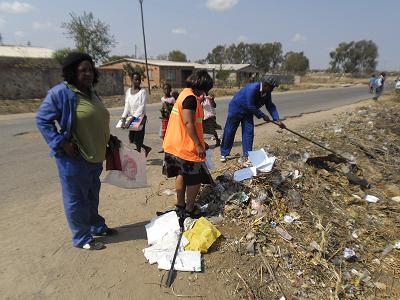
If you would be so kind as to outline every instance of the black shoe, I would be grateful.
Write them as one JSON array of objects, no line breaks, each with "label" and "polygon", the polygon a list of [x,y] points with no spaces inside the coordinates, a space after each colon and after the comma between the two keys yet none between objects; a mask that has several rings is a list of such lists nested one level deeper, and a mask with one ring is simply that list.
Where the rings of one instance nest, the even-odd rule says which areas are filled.
[{"label": "black shoe", "polygon": [[101,242],[99,242],[92,240],[91,242],[84,245],[81,248],[85,250],[101,250],[105,248],[105,244]]}]

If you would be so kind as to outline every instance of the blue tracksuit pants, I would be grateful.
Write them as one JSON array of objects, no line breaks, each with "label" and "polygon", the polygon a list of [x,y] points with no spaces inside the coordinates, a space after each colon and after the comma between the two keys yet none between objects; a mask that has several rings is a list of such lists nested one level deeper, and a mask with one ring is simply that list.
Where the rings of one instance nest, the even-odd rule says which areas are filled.
[{"label": "blue tracksuit pants", "polygon": [[241,122],[242,130],[242,140],[243,156],[248,156],[248,151],[252,151],[253,142],[254,136],[254,122],[252,114],[247,114],[243,115],[239,114],[229,113],[225,124],[221,146],[220,145],[221,156],[228,156],[233,146],[235,135],[238,127]]},{"label": "blue tracksuit pants", "polygon": [[99,215],[98,211],[99,199],[99,193],[101,184],[99,178],[103,168],[101,163],[89,163],[81,157],[77,158],[64,157],[62,158],[56,158],[62,190],[65,214],[72,233],[72,237],[73,245],[77,247],[81,247],[85,244],[91,242],[93,238],[92,234],[98,234],[108,230],[103,217]]}]

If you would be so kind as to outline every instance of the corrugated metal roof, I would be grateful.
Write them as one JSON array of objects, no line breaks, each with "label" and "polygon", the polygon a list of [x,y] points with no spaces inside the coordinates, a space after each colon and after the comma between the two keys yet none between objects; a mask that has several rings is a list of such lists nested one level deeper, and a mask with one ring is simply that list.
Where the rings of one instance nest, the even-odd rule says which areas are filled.
[{"label": "corrugated metal roof", "polygon": [[[177,62],[165,60],[155,60],[151,59],[146,61],[149,63],[147,64],[152,65],[168,67],[188,67],[198,69],[204,68],[210,70],[228,70],[237,71],[250,66],[250,64],[203,64],[187,62]],[[115,63],[119,63],[124,61],[129,62],[136,63],[145,64],[145,60],[141,59],[124,58],[124,59],[117,60],[113,62],[108,63],[101,65],[104,66],[111,65]]]},{"label": "corrugated metal roof", "polygon": [[0,46],[0,57],[11,57],[32,58],[52,58],[52,54],[54,53],[54,50],[49,49],[45,48],[34,47],[22,46]]}]

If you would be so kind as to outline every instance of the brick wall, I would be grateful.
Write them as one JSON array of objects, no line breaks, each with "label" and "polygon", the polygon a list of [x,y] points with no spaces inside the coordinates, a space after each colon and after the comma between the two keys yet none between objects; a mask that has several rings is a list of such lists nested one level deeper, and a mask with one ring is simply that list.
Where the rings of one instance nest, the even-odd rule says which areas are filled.
[{"label": "brick wall", "polygon": [[[31,99],[45,98],[48,90],[62,80],[61,72],[61,68],[45,68],[23,67],[6,66],[2,65],[0,68],[0,100]],[[100,95],[106,96],[111,95],[120,95],[124,94],[123,81],[123,72],[119,70],[100,70],[100,75],[99,82],[96,86],[96,89]]]}]

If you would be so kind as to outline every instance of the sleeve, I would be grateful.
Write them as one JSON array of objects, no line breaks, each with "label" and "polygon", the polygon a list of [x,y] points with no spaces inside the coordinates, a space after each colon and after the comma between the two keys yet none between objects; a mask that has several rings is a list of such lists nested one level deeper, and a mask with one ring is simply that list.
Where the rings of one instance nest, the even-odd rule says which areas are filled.
[{"label": "sleeve", "polygon": [[59,150],[60,144],[66,140],[65,136],[57,130],[56,121],[60,120],[61,114],[61,106],[60,99],[57,106],[57,95],[50,91],[47,95],[45,99],[39,109],[36,116],[36,125],[39,131],[40,131],[46,142],[52,151],[51,153],[52,155],[56,154]]},{"label": "sleeve", "polygon": [[272,118],[274,121],[278,121],[279,119],[279,115],[276,106],[272,101],[272,97],[270,93],[267,95],[267,99],[265,105],[267,110],[270,114]]},{"label": "sleeve", "polygon": [[195,96],[188,96],[188,97],[184,99],[182,105],[183,109],[188,109],[192,111],[196,111],[197,107],[197,101]]},{"label": "sleeve", "polygon": [[245,95],[246,99],[246,104],[249,111],[259,119],[263,118],[265,114],[254,104],[255,100],[256,94],[259,88],[260,88],[258,84],[256,84],[248,87]]},{"label": "sleeve", "polygon": [[133,114],[133,117],[138,118],[144,113],[146,102],[147,104],[147,93],[145,89],[142,89],[139,96],[137,100],[138,101],[138,105],[136,110]]},{"label": "sleeve", "polygon": [[127,90],[125,96],[125,103],[124,110],[121,117],[124,118],[126,118],[128,116],[129,112],[129,108],[130,108],[128,96],[130,92],[130,88],[128,89]]}]

